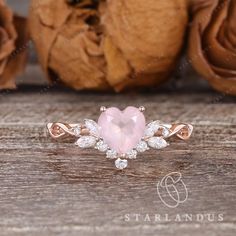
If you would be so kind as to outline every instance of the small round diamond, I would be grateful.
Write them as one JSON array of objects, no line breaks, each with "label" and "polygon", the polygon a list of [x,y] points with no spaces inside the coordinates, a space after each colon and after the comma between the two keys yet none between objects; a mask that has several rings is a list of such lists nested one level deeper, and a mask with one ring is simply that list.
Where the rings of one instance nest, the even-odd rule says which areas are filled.
[{"label": "small round diamond", "polygon": [[81,127],[82,126],[78,125],[77,126],[73,128],[74,135],[77,137],[79,137],[81,134]]},{"label": "small round diamond", "polygon": [[136,150],[132,150],[130,151],[126,154],[127,158],[132,159],[136,159],[137,155],[137,151]]},{"label": "small round diamond", "polygon": [[117,157],[117,152],[113,150],[108,150],[106,153],[106,157],[110,159],[116,159]]},{"label": "small round diamond", "polygon": [[137,151],[142,153],[143,152],[144,152],[149,149],[147,143],[144,141],[140,141],[138,145],[137,144],[136,149]]},{"label": "small round diamond", "polygon": [[163,137],[167,138],[169,136],[170,132],[166,127],[163,127],[162,133]]},{"label": "small round diamond", "polygon": [[104,144],[104,141],[100,140],[102,141],[97,142],[96,147],[95,148],[100,151],[102,152],[106,152],[108,150],[108,146],[105,142]]},{"label": "small round diamond", "polygon": [[120,169],[121,170],[125,169],[128,165],[128,161],[127,160],[123,160],[119,158],[115,161],[115,164],[116,168]]}]

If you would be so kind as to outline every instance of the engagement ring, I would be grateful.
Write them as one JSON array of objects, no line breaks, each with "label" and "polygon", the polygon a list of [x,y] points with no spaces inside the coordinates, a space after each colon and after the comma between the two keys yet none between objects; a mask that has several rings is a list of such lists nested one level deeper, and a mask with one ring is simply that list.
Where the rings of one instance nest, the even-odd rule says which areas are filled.
[{"label": "engagement ring", "polygon": [[114,107],[109,108],[101,107],[101,114],[97,122],[86,118],[83,123],[74,124],[58,123],[49,123],[47,126],[49,132],[53,139],[57,139],[66,136],[73,136],[76,140],[75,144],[81,148],[94,148],[101,152],[105,152],[107,159],[115,159],[115,166],[119,169],[125,169],[128,165],[128,159],[136,159],[138,153],[143,153],[151,148],[156,149],[161,149],[165,148],[169,145],[168,140],[170,137],[175,136],[183,140],[187,140],[191,136],[193,129],[193,125],[182,123],[167,124],[157,120],[153,121],[147,124],[144,114],[145,108],[143,107],[136,108],[131,106],[122,111]]}]

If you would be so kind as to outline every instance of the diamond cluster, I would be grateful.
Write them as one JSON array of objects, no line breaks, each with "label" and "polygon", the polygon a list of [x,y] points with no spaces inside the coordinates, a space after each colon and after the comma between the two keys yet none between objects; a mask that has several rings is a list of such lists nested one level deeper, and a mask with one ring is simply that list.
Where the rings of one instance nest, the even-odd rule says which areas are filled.
[{"label": "diamond cluster", "polygon": [[[136,159],[138,154],[138,153],[142,153],[150,149],[150,148],[159,149],[165,148],[169,145],[164,138],[167,138],[170,134],[169,129],[164,126],[158,121],[154,121],[148,124],[145,131],[144,136],[134,149],[131,150],[124,154],[119,154],[114,150],[110,149],[109,147],[99,135],[99,126],[95,121],[86,119],[84,122],[84,126],[90,133],[82,136],[82,125],[75,126],[72,131],[78,139],[75,144],[81,148],[90,148],[92,147],[98,150],[98,151],[106,153],[106,158],[111,159],[115,159],[115,166],[121,170],[125,169],[128,165],[128,159]],[[159,136],[155,136],[158,132]]]},{"label": "diamond cluster", "polygon": [[156,133],[160,132],[161,136],[165,138],[167,138],[168,137],[170,133],[169,129],[162,125],[160,121],[154,121],[150,123],[149,123],[146,128],[145,133],[145,137],[153,137]]}]

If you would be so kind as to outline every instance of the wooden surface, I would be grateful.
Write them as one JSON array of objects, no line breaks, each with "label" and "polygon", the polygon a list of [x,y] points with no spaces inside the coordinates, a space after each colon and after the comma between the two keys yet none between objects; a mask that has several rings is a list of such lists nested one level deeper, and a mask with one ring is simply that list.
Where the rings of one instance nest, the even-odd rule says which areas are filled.
[{"label": "wooden surface", "polygon": [[[67,89],[49,89],[39,85],[21,86],[17,92],[1,92],[0,97],[0,213],[0,235],[28,235],[44,236],[53,235],[104,235],[173,235],[186,236],[235,235],[236,231],[236,116],[235,99],[219,94],[206,91],[198,92],[184,91],[154,94],[109,95],[77,93]],[[145,153],[136,160],[130,161],[128,169],[121,171],[115,170],[113,161],[106,160],[104,155],[93,150],[80,150],[71,143],[56,143],[47,137],[45,126],[46,122],[58,121],[77,122],[87,118],[97,119],[100,105],[124,107],[128,105],[143,105],[147,108],[146,115],[149,119],[161,119],[167,122],[177,121],[190,122],[195,126],[193,137],[186,143],[182,141],[173,141],[168,148],[158,152],[152,151]],[[157,194],[156,185],[169,172],[181,172],[189,194],[187,201],[175,208],[169,208],[162,202]],[[164,217],[167,213],[170,219],[183,214],[223,214],[223,221],[208,222],[205,218],[201,223],[195,220],[188,222],[163,221],[159,222],[146,221],[142,218],[147,214],[152,218],[156,213]],[[142,219],[138,221],[131,219],[128,223],[125,219],[126,214],[140,214]]]}]

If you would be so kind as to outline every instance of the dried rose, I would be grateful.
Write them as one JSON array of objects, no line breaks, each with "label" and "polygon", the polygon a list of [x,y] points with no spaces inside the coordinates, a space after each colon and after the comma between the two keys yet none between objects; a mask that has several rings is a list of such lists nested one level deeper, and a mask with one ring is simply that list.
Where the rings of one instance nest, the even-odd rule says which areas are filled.
[{"label": "dried rose", "polygon": [[189,40],[189,48],[188,53],[191,61],[196,70],[204,77],[208,80],[211,85],[217,90],[221,91],[228,94],[232,94],[236,95],[236,17],[236,1],[232,0],[225,0],[221,1],[215,0],[191,0],[191,9],[193,20],[191,24]]},{"label": "dried rose", "polygon": [[139,87],[149,87],[157,85],[167,79],[175,65],[178,56],[181,49],[188,19],[187,8],[187,4],[185,0],[102,0],[40,0],[33,0],[31,5],[30,22],[30,26],[31,34],[36,46],[40,61],[50,81],[58,80],[69,86],[79,90],[83,89],[104,90],[114,89],[117,92],[128,88]]},{"label": "dried rose", "polygon": [[26,20],[19,16],[14,16],[13,13],[9,7],[5,5],[5,1],[0,0],[0,89],[8,89],[15,88],[15,78],[24,68],[26,60],[26,45],[28,38],[28,34],[26,24]]}]

